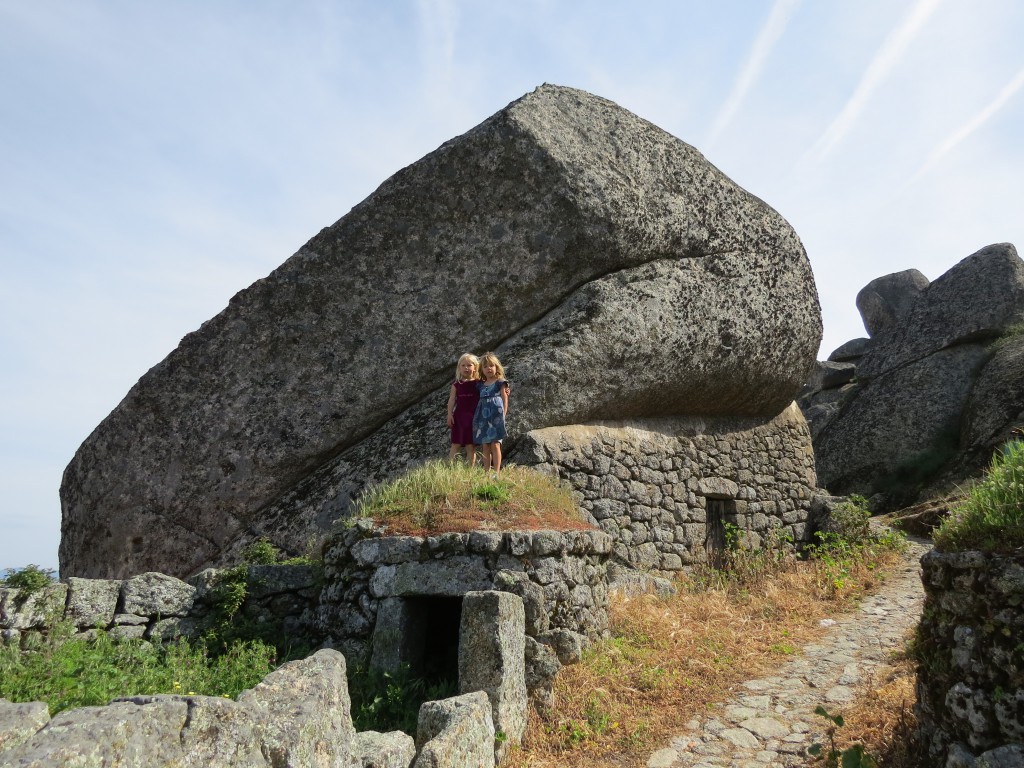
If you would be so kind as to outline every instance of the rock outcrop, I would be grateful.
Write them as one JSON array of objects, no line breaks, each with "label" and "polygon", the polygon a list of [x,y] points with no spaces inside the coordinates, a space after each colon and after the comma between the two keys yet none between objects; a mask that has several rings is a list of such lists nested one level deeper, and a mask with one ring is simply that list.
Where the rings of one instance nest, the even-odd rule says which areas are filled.
[{"label": "rock outcrop", "polygon": [[886,506],[912,501],[917,490],[940,476],[961,476],[975,472],[987,463],[993,450],[1024,422],[1024,344],[1016,330],[1024,317],[1024,264],[1011,244],[996,244],[975,252],[930,284],[916,269],[873,280],[857,297],[870,339],[857,339],[840,347],[817,369],[800,401],[814,436],[819,481],[834,493],[882,494],[879,502]]},{"label": "rock outcrop", "polygon": [[[0,722],[21,727],[22,734],[0,754],[4,765],[47,766],[110,765],[154,766],[203,766],[207,768],[227,768],[231,766],[314,766],[321,768],[349,768],[354,738],[344,656],[333,650],[322,650],[304,660],[286,663],[269,674],[256,688],[243,692],[238,701],[214,697],[174,695],[140,696],[117,700],[106,706],[67,710],[46,721],[25,722],[35,714],[24,705],[13,705],[0,701]],[[35,724],[35,732],[25,737],[24,726]]]},{"label": "rock outcrop", "polygon": [[412,766],[494,768],[496,736],[487,692],[477,691],[447,699],[422,703],[416,740],[404,733],[354,732],[344,655],[326,648],[305,659],[284,664],[236,700],[198,695],[151,695],[117,699],[107,705],[64,710],[51,719],[45,703],[14,704],[0,698],[0,759],[3,765],[43,768],[70,768],[80,766],[132,766],[136,768],[260,768],[408,768]]},{"label": "rock outcrop", "polygon": [[775,417],[796,396],[812,365],[822,329],[817,297],[807,257],[794,231],[774,210],[730,181],[690,146],[611,102],[578,90],[544,85],[390,178],[338,222],[320,232],[274,272],[246,289],[149,372],[85,441],[66,470],[62,486],[61,573],[115,578],[153,569],[182,576],[231,559],[243,544],[263,534],[287,551],[297,552],[345,510],[362,486],[445,450],[444,403],[455,360],[463,350],[496,349],[508,363],[515,390],[509,418],[513,439],[532,429],[610,419],[663,417],[674,415]]}]

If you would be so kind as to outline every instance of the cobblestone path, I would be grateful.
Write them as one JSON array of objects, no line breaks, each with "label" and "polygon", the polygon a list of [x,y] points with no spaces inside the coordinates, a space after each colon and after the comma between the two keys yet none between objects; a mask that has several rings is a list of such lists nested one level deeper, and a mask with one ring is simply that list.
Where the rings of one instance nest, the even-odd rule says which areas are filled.
[{"label": "cobblestone path", "polygon": [[877,593],[865,599],[857,612],[836,621],[819,643],[809,645],[780,668],[777,675],[748,681],[734,698],[712,708],[707,717],[687,723],[687,731],[672,739],[670,746],[654,752],[647,761],[647,768],[777,768],[807,765],[806,748],[823,737],[827,722],[813,711],[820,704],[830,711],[839,710],[857,697],[857,688],[889,664],[892,653],[902,646],[907,635],[920,619],[924,596],[918,561],[930,546],[912,539],[902,567],[898,568]]}]

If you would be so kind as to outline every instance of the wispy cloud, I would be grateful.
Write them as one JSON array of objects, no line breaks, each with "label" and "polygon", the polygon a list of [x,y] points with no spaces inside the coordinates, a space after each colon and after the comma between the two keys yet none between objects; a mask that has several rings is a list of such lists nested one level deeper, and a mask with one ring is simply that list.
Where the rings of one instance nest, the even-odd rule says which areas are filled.
[{"label": "wispy cloud", "polygon": [[1020,69],[1015,75],[1001,90],[993,100],[972,118],[938,145],[932,152],[924,163],[911,179],[911,183],[915,182],[1000,111],[1024,85],[1024,69]]},{"label": "wispy cloud", "polygon": [[453,0],[420,0],[417,4],[422,45],[424,84],[428,92],[442,98],[448,90],[455,71],[454,65],[458,22],[458,12]]},{"label": "wispy cloud", "polygon": [[857,120],[873,93],[894,69],[905,51],[917,36],[929,18],[940,4],[940,0],[918,0],[901,25],[890,34],[865,71],[851,96],[840,112],[804,158],[823,159],[846,134]]},{"label": "wispy cloud", "polygon": [[707,146],[711,147],[733,118],[750,88],[758,79],[773,48],[783,33],[790,19],[800,4],[800,0],[776,0],[765,23],[761,28],[731,88],[729,95],[716,116],[707,139]]}]

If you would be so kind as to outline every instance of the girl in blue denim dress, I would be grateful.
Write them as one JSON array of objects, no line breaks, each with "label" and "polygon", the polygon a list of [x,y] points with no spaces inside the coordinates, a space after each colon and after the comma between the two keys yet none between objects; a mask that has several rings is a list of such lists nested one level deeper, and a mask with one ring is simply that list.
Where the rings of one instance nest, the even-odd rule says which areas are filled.
[{"label": "girl in blue denim dress", "polygon": [[482,446],[484,469],[497,475],[500,471],[502,458],[501,442],[507,435],[505,421],[508,408],[509,386],[503,366],[493,352],[489,352],[480,357],[480,397],[473,420],[473,443]]}]

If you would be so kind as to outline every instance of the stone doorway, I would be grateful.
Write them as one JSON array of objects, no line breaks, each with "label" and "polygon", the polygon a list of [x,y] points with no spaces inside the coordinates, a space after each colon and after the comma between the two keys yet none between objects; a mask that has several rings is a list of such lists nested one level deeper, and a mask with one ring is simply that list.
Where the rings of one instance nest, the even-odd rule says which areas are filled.
[{"label": "stone doorway", "polygon": [[372,666],[393,672],[403,664],[408,664],[413,675],[432,683],[450,683],[454,689],[458,684],[458,662],[460,629],[462,616],[462,597],[438,596],[412,596],[400,598],[390,598],[382,601],[372,642]]},{"label": "stone doorway", "polygon": [[726,520],[735,520],[735,500],[727,497],[709,496],[706,499],[706,527],[704,544],[708,563],[715,568],[722,568],[725,564],[725,556],[727,545]]}]

